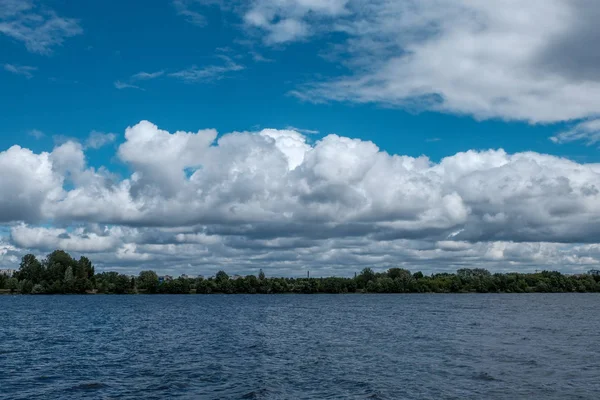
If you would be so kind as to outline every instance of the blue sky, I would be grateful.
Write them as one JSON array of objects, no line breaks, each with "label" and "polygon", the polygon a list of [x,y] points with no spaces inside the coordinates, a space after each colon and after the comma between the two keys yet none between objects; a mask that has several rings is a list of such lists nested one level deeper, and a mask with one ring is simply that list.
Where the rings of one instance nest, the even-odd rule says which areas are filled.
[{"label": "blue sky", "polygon": [[[600,79],[593,50],[579,51],[593,44],[598,30],[592,17],[600,12],[594,3],[550,0],[540,12],[539,4],[514,4],[509,0],[484,5],[461,1],[260,0],[223,2],[218,0],[96,2],[0,0],[0,155],[6,158],[4,174],[20,175],[25,183],[44,178],[57,182],[39,200],[24,187],[5,186],[17,196],[0,201],[2,218],[1,264],[9,265],[26,251],[42,254],[54,245],[106,259],[105,252],[122,255],[106,262],[106,267],[136,269],[141,261],[153,261],[159,268],[193,272],[209,264],[231,266],[237,256],[250,258],[238,270],[245,273],[264,266],[287,276],[314,264],[323,264],[322,273],[349,274],[367,260],[377,267],[413,264],[432,271],[468,264],[478,258],[489,261],[489,268],[536,268],[552,255],[570,265],[555,267],[574,272],[595,263],[595,228],[585,237],[574,233],[581,221],[595,222],[597,216],[586,194],[595,193],[600,123],[596,118],[600,102]],[[234,179],[242,167],[253,173],[279,168],[258,163],[243,145],[262,152],[258,137],[288,161],[285,186],[308,184],[311,198],[336,209],[337,215],[299,204],[273,207],[269,198],[290,199],[273,187],[250,189]],[[428,166],[411,167],[416,176],[393,169],[369,180],[400,183],[387,200],[376,198],[376,188],[350,174],[372,155],[371,171],[386,157],[428,158]],[[208,193],[206,186],[191,190],[196,178],[204,183],[255,194],[224,199],[240,220],[223,215],[219,221],[207,217],[208,201],[177,216],[173,209],[194,200],[190,193]],[[496,183],[515,196],[498,202],[480,199],[471,185],[475,181]],[[557,195],[547,187],[566,197],[547,203],[547,214],[522,223],[528,207]],[[98,199],[106,193],[125,196],[121,208],[133,213],[121,216]],[[156,243],[193,247],[188,258],[168,258],[169,249],[153,250]],[[320,259],[297,259],[289,249],[319,246]],[[252,222],[259,211],[286,218],[271,227]],[[336,225],[323,239],[302,232],[323,229],[317,221]],[[367,242],[347,247],[354,228],[363,233]],[[150,203],[163,211],[162,222],[145,216]],[[229,178],[201,177],[222,167],[230,172]],[[218,242],[195,241],[176,235],[206,235]],[[210,134],[195,132],[214,128],[224,144],[210,141]],[[18,213],[14,202],[24,200],[34,208]],[[288,225],[300,230],[291,239],[280,231]],[[339,174],[322,177],[321,163]],[[402,245],[420,254],[393,253]],[[355,248],[374,247],[363,258]],[[199,253],[210,254],[209,261],[196,262]],[[253,204],[258,193],[269,193],[259,204]],[[381,150],[371,155],[368,140]],[[166,158],[152,146],[160,142]],[[418,229],[406,221],[425,221]],[[185,175],[180,187],[168,186]],[[520,7],[520,19],[508,10]],[[36,165],[35,176],[23,171]],[[165,163],[179,167],[163,172]],[[410,196],[433,191],[424,198]],[[414,201],[431,207],[421,210]],[[241,249],[256,249],[245,256]],[[448,252],[440,259],[433,252]],[[565,181],[570,188],[557,189]]]},{"label": "blue sky", "polygon": [[[63,45],[50,47],[51,54],[32,53],[19,41],[5,35],[0,36],[1,62],[5,64],[32,66],[31,78],[4,70],[0,75],[2,118],[0,146],[5,149],[15,143],[37,149],[50,146],[53,134],[83,138],[92,130],[122,134],[125,127],[146,118],[169,130],[211,127],[223,132],[264,127],[283,128],[289,126],[375,141],[385,151],[416,156],[424,154],[436,159],[470,149],[505,148],[509,153],[529,150],[564,156],[583,161],[598,161],[596,146],[555,145],[547,139],[566,128],[564,123],[534,124],[499,119],[479,121],[471,117],[391,107],[385,104],[353,104],[349,102],[319,104],[303,101],[288,94],[299,86],[322,76],[335,77],[346,73],[347,69],[337,63],[328,62],[322,55],[336,40],[336,35],[325,35],[306,42],[268,46],[239,27],[240,18],[230,12],[220,12],[217,6],[198,7],[205,13],[206,25],[200,26],[187,22],[173,3],[166,1],[100,3],[52,1],[44,3],[62,17],[76,19],[83,33],[65,39]],[[127,88],[119,90],[113,84],[118,81],[127,82],[132,75],[141,72],[176,72],[195,65],[200,68],[225,64],[219,56],[228,56],[243,69],[220,74],[203,82],[187,83],[166,77],[131,83],[144,89]],[[39,143],[27,133],[35,129],[48,135]],[[267,62],[254,61],[251,51],[271,61]]]}]

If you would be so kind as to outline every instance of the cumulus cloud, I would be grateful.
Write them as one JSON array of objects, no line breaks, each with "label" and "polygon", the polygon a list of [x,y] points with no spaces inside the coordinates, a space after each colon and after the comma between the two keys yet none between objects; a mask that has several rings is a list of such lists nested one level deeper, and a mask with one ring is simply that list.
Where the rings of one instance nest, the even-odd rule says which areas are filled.
[{"label": "cumulus cloud", "polygon": [[14,265],[17,265],[19,261],[19,249],[7,241],[6,238],[0,236],[0,269],[16,269]]},{"label": "cumulus cloud", "polygon": [[136,125],[126,129],[125,136],[126,142],[119,147],[119,157],[124,161],[130,164],[136,169],[135,183],[141,186],[151,186],[160,193],[174,194],[184,186],[186,179],[186,169],[202,166],[202,159],[211,144],[215,139],[217,134],[216,130],[208,130],[191,133],[180,131],[171,134],[167,131],[161,130],[155,125],[147,121],[143,121]]},{"label": "cumulus cloud", "polygon": [[33,53],[48,54],[52,53],[54,47],[62,45],[67,38],[81,34],[83,30],[76,19],[68,18],[59,16],[56,12],[46,7],[36,6],[34,2],[26,0],[0,0],[0,34],[4,34],[17,41],[23,42],[28,50]]},{"label": "cumulus cloud", "polygon": [[600,260],[597,241],[600,230],[600,166],[532,152],[508,154],[502,150],[469,151],[444,158],[438,164],[423,156],[416,158],[382,152],[374,143],[330,134],[312,143],[298,131],[266,129],[256,132],[232,132],[219,137],[214,129],[170,133],[145,120],[125,130],[125,141],[118,148],[117,157],[131,169],[131,175],[122,179],[103,168],[97,170],[87,165],[84,146],[69,140],[48,153],[36,154],[17,145],[0,154],[0,184],[0,222],[11,225],[12,245],[41,251],[58,246],[74,252],[94,253],[108,265],[134,268],[143,262],[151,262],[159,268],[172,268],[193,272],[194,268],[229,268],[242,273],[265,267],[289,275],[306,268],[327,273],[347,274],[366,265],[381,268],[397,265],[434,270],[481,265],[497,270],[537,268],[551,265],[566,271],[582,271]]},{"label": "cumulus cloud", "polygon": [[53,169],[53,165],[50,153],[35,154],[31,150],[22,148],[18,146],[14,146],[0,153],[0,194],[0,223],[5,223],[13,221],[35,221],[40,219],[43,213],[42,209],[45,202],[49,200],[56,200],[62,192],[62,178]]},{"label": "cumulus cloud", "polygon": [[269,129],[265,129],[260,131],[260,135],[267,137],[273,140],[277,149],[283,153],[288,161],[288,166],[291,171],[303,163],[305,155],[311,147],[306,142],[306,138],[297,131],[288,129],[284,130]]},{"label": "cumulus cloud", "polygon": [[32,227],[22,224],[11,227],[11,238],[16,245],[22,248],[33,248],[49,252],[58,249],[68,249],[68,251],[83,253],[93,253],[104,252],[118,249],[121,244],[122,233],[120,228],[115,228],[107,229],[101,234],[93,232],[88,232],[83,228],[79,227],[71,231],[64,229],[37,227]]}]

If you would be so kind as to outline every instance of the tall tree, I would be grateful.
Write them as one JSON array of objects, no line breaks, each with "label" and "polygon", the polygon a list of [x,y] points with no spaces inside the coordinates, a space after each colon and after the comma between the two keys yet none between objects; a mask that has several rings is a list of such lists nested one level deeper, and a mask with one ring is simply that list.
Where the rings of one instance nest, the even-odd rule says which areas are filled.
[{"label": "tall tree", "polygon": [[159,283],[159,279],[156,272],[148,270],[148,271],[141,271],[138,277],[137,284],[138,289],[144,290],[150,293],[156,293],[158,289]]},{"label": "tall tree", "polygon": [[20,264],[17,278],[20,280],[30,280],[34,284],[40,283],[44,278],[44,269],[42,265],[33,254],[28,254],[23,256]]}]

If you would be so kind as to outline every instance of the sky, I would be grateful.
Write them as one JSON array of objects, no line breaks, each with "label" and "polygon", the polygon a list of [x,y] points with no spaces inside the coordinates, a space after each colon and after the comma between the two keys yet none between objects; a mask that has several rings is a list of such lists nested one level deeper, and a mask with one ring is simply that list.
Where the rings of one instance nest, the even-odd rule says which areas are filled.
[{"label": "sky", "polygon": [[501,0],[490,2],[471,0],[173,0],[81,2],[62,0],[0,0],[0,268],[15,268],[25,253],[43,256],[56,248],[91,258],[98,269],[134,273],[147,268],[170,274],[256,273],[260,269],[273,276],[350,276],[367,266],[380,271],[394,266],[427,273],[452,272],[459,268],[484,267],[493,272],[551,270],[580,274],[600,264],[600,53],[598,49],[600,6],[595,0]]}]

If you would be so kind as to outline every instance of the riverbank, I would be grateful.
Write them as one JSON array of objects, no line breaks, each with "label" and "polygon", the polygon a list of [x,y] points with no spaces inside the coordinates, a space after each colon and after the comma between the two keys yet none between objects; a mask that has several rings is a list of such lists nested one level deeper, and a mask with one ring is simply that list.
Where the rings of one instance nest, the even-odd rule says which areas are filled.
[{"label": "riverbank", "polygon": [[30,254],[23,257],[16,273],[11,278],[0,274],[0,290],[10,293],[35,294],[133,294],[143,293],[154,294],[280,294],[288,293],[305,294],[328,293],[332,294],[355,293],[541,293],[600,292],[600,271],[591,271],[582,274],[568,275],[555,271],[544,271],[532,273],[509,272],[505,273],[493,273],[481,268],[470,269],[464,268],[452,273],[445,272],[426,275],[422,272],[412,272],[403,268],[392,268],[378,273],[370,268],[364,268],[353,277],[308,277],[272,277],[268,277],[261,269],[257,275],[230,275],[224,271],[219,271],[211,277],[181,275],[177,279],[168,275],[160,276],[152,270],[141,271],[138,275],[127,275],[116,272],[106,272],[96,273],[92,262],[84,256],[77,260],[64,251],[58,250],[48,255],[46,259],[39,261],[35,256]]}]

